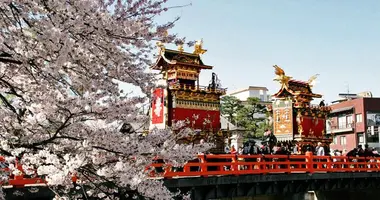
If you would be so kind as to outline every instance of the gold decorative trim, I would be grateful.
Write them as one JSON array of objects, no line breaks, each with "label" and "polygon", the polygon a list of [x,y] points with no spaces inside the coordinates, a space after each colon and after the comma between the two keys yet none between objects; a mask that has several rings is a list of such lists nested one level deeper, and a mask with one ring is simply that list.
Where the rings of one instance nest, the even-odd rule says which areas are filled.
[{"label": "gold decorative trim", "polygon": [[302,125],[298,125],[298,132],[301,136],[304,131],[303,130],[303,129]]},{"label": "gold decorative trim", "polygon": [[219,94],[211,93],[201,93],[198,91],[178,91],[180,90],[173,91],[172,89],[172,94],[178,99],[194,101],[211,102],[215,102],[219,104],[220,102],[220,96]]},{"label": "gold decorative trim", "polygon": [[203,44],[203,39],[202,39],[198,41],[197,41],[194,46],[194,50],[193,54],[199,55],[199,56],[207,52],[208,51],[202,48]]},{"label": "gold decorative trim", "polygon": [[184,108],[191,109],[206,110],[219,111],[220,109],[220,104],[215,103],[203,102],[186,101],[182,100],[176,100],[176,108]]}]

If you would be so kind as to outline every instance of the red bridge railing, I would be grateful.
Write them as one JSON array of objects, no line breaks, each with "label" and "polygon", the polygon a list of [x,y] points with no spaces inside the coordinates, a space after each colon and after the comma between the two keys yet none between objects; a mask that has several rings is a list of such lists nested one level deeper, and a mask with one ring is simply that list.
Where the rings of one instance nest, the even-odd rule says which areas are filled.
[{"label": "red bridge railing", "polygon": [[[165,178],[203,177],[221,175],[236,175],[259,174],[263,175],[273,173],[329,173],[352,172],[380,172],[380,157],[357,157],[335,156],[315,156],[308,152],[306,155],[235,155],[231,154],[217,155],[198,155],[196,159],[188,162],[184,165],[179,167],[168,164],[158,163],[154,163],[146,168],[150,177]],[[0,167],[0,170],[9,174],[9,179],[8,183],[1,183],[7,187],[24,187],[30,185],[43,185],[47,183],[43,178],[36,175],[27,177],[22,173],[19,175],[12,175],[4,159],[0,156],[0,162],[3,167]],[[22,172],[21,166],[16,161],[15,166]],[[77,176],[73,176],[74,183]]]},{"label": "red bridge railing", "polygon": [[380,157],[357,157],[335,156],[313,156],[310,152],[306,155],[234,155],[230,154],[222,155],[199,155],[197,159],[187,163],[182,167],[174,167],[169,164],[154,163],[148,169],[151,177],[156,177],[171,178],[175,177],[179,178],[184,177],[226,175],[258,174],[279,173],[316,173],[323,172],[328,173],[351,172],[380,172]]},{"label": "red bridge railing", "polygon": [[24,187],[30,185],[35,185],[46,184],[46,182],[43,178],[39,177],[38,177],[37,173],[34,174],[29,176],[25,176],[21,165],[16,161],[13,163],[16,169],[17,168],[20,172],[20,174],[14,175],[16,174],[12,174],[11,170],[9,169],[9,165],[4,158],[0,156],[0,172],[8,174],[9,178],[9,179],[6,183],[2,182],[0,182],[0,184],[6,187]]}]

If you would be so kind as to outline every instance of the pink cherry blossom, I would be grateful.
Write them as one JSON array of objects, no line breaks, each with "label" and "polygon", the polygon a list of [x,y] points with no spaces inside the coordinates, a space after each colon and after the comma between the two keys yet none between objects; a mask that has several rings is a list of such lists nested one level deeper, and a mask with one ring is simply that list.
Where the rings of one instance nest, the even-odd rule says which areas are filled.
[{"label": "pink cherry blossom", "polygon": [[[114,199],[118,195],[133,195],[127,189],[134,190],[147,197],[158,199],[170,199],[173,195],[158,180],[150,180],[144,170],[154,157],[158,156],[172,163],[180,165],[199,153],[213,146],[206,143],[194,145],[176,144],[177,139],[191,134],[191,130],[184,128],[179,134],[173,134],[172,130],[155,130],[142,137],[142,127],[148,120],[146,113],[142,113],[142,107],[150,104],[150,92],[155,86],[155,75],[145,72],[152,63],[152,56],[156,51],[152,45],[157,41],[173,42],[178,39],[173,35],[167,35],[166,31],[173,27],[173,23],[157,24],[154,20],[156,16],[168,10],[164,4],[167,0],[65,0],[1,0],[0,5],[0,150],[0,154],[12,163],[16,159],[23,165],[23,173],[44,175],[52,189],[59,185],[67,189],[76,189],[83,191],[82,195]],[[128,91],[121,92],[120,82],[139,87],[144,96],[128,95]],[[125,122],[138,125],[133,133],[120,133],[120,125]],[[80,178],[75,188],[70,178],[75,174]],[[63,195],[57,190],[57,198],[75,198]],[[13,173],[20,173],[19,169],[13,166]],[[111,183],[106,187],[103,183]]]}]

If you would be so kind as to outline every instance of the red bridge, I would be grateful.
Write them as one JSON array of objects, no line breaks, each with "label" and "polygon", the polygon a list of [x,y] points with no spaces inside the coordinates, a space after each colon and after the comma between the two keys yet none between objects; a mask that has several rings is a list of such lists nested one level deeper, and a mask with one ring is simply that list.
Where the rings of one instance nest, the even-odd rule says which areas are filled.
[{"label": "red bridge", "polygon": [[380,172],[380,157],[357,157],[335,156],[315,156],[311,154],[305,155],[241,155],[226,154],[222,155],[199,155],[197,159],[189,162],[180,168],[171,167],[170,164],[152,164],[151,167],[156,168],[163,168],[163,173],[156,173],[157,169],[154,169],[150,172],[151,176],[166,178],[171,178],[194,177],[200,176],[205,177],[212,176],[235,175],[265,175],[271,173],[298,174],[301,173],[321,173],[362,172]]},{"label": "red bridge", "polygon": [[[344,192],[339,194],[339,198],[346,199],[356,199],[357,195],[363,198],[372,199],[368,194],[375,196],[380,195],[372,191],[380,188],[380,184],[379,180],[380,176],[380,157],[357,157],[335,156],[315,156],[309,151],[306,155],[199,155],[198,158],[186,164],[181,168],[176,168],[169,165],[157,164],[153,164],[150,169],[150,173],[152,177],[163,178],[167,187],[174,190],[179,188],[183,192],[191,192],[192,199],[221,199],[226,198],[231,199],[237,197],[252,197],[260,195],[281,195],[280,199],[285,199],[286,195],[290,195],[289,199],[304,199],[304,195],[310,191],[315,191],[319,199],[336,199],[336,192],[341,190],[354,192],[356,193]],[[371,191],[366,194],[366,190]]]},{"label": "red bridge", "polygon": [[[174,190],[180,189],[183,192],[191,192],[193,199],[207,199],[241,197],[246,197],[260,195],[290,194],[299,193],[306,193],[311,190],[324,192],[345,189],[355,190],[372,189],[380,188],[380,183],[378,180],[380,177],[380,157],[357,157],[335,156],[315,156],[310,153],[306,155],[235,155],[231,154],[219,155],[198,155],[198,158],[185,164],[183,167],[173,167],[169,164],[154,163],[147,168],[149,175],[154,179],[158,178],[163,179],[167,187]],[[37,177],[13,176],[12,174],[8,183],[4,188],[24,188],[41,186],[45,186],[46,182],[42,179]],[[2,170],[9,171],[5,164]],[[1,163],[5,163],[3,158]]]}]

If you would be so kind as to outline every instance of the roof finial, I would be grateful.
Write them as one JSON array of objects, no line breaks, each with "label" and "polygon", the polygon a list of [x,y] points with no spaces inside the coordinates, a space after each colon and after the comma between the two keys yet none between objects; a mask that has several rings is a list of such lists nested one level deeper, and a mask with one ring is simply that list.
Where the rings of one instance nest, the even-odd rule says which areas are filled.
[{"label": "roof finial", "polygon": [[176,61],[174,60],[170,60],[165,57],[165,47],[161,41],[160,41],[155,44],[158,46],[159,50],[159,54],[167,63],[172,64],[176,64]]},{"label": "roof finial", "polygon": [[176,47],[178,47],[178,51],[183,52],[184,50],[183,46],[184,45],[180,44]]},{"label": "roof finial", "polygon": [[311,87],[315,86],[317,77],[320,75],[318,74],[317,74],[313,75],[313,76],[309,78],[308,83],[310,87]]},{"label": "roof finial", "polygon": [[159,40],[156,44],[158,48],[160,56],[162,53],[163,52],[165,51],[165,47],[163,43],[160,41]]},{"label": "roof finial", "polygon": [[193,54],[196,54],[201,55],[207,52],[207,50],[203,49],[202,50],[203,40],[202,38],[201,40],[199,40],[195,43],[194,47],[194,51]]},{"label": "roof finial", "polygon": [[287,85],[289,81],[292,77],[286,76],[284,70],[278,66],[276,65],[272,66],[275,68],[275,74],[277,75],[275,79],[273,80],[280,82],[281,84],[285,84],[287,87]]}]

